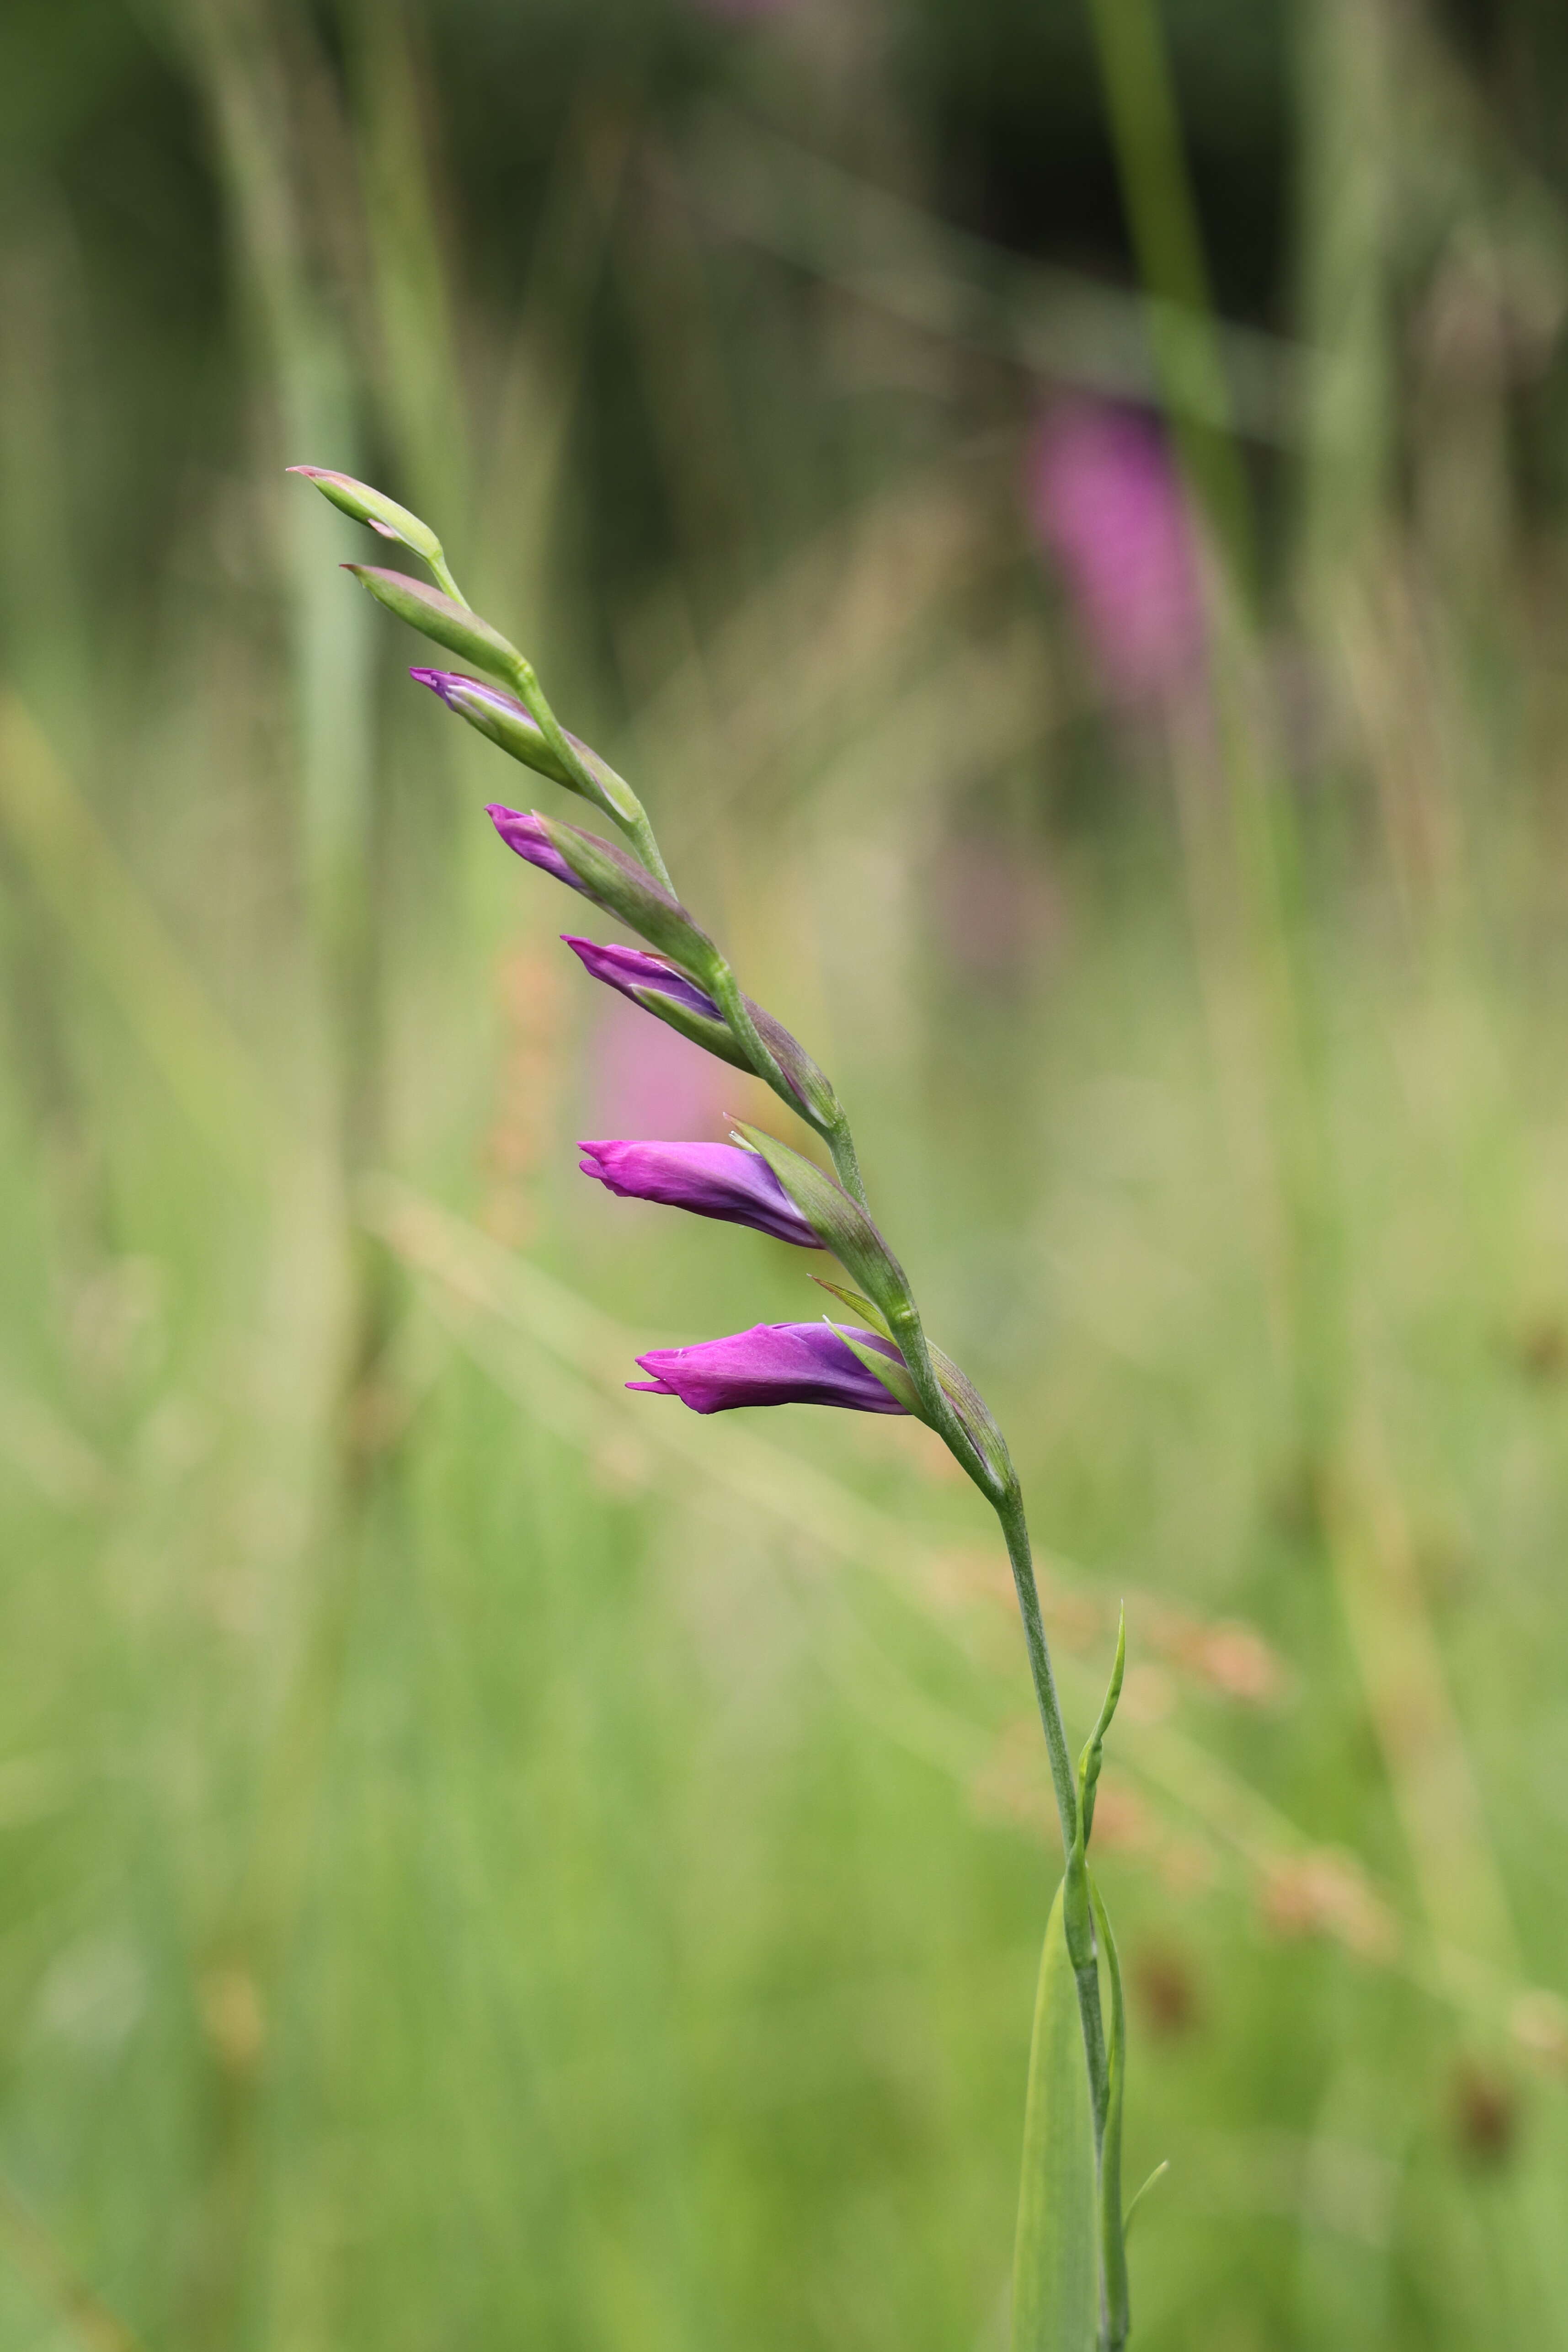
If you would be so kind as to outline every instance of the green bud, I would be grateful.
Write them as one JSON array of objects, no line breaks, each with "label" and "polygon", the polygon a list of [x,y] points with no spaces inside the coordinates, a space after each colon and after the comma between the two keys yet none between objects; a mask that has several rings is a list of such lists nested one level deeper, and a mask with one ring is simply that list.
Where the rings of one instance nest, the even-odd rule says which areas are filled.
[{"label": "green bud", "polygon": [[446,568],[441,542],[423,520],[381,492],[342,472],[300,465],[286,470],[312,481],[324,496],[340,509],[389,539],[399,541],[434,567]]},{"label": "green bud", "polygon": [[591,748],[563,730],[563,739],[574,756],[575,765],[570,772],[530,711],[518,698],[485,682],[450,671],[415,667],[410,677],[433,690],[446,706],[517,761],[588,799],[618,824],[631,824],[640,808],[629,787]]},{"label": "green bud", "polygon": [[498,630],[442,592],[406,575],[377,567],[352,563],[342,566],[394,614],[464,659],[510,680],[515,680],[524,658]]}]

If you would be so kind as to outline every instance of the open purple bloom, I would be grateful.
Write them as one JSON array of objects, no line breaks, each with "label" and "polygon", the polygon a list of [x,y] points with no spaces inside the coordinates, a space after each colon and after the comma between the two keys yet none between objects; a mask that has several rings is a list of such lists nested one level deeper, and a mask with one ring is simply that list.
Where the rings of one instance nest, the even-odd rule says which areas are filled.
[{"label": "open purple bloom", "polygon": [[724,1143],[606,1140],[581,1142],[582,1171],[599,1180],[616,1195],[678,1207],[706,1217],[742,1224],[780,1240],[812,1248],[823,1247],[820,1240],[792,1202],[766,1161],[755,1153]]},{"label": "open purple bloom", "polygon": [[[826,1321],[802,1325],[758,1326],[747,1331],[679,1349],[654,1350],[637,1360],[653,1377],[627,1387],[678,1398],[698,1413],[798,1402],[820,1403],[861,1412],[904,1413],[904,1409]],[[903,1361],[889,1341],[857,1328],[855,1338],[895,1364]]]}]

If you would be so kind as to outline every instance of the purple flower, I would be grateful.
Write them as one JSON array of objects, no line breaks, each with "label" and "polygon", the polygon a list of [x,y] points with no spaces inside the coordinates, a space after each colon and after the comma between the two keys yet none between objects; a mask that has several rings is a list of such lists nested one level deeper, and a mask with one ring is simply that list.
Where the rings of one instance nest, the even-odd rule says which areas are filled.
[{"label": "purple flower", "polygon": [[790,1200],[765,1160],[755,1153],[724,1143],[607,1140],[580,1142],[582,1171],[602,1181],[613,1194],[685,1209],[704,1217],[739,1223],[781,1240],[813,1248],[823,1247],[818,1237]]},{"label": "purple flower", "polygon": [[1203,646],[1202,600],[1194,545],[1181,484],[1160,433],[1139,414],[1100,404],[1072,401],[1051,411],[1035,431],[1027,458],[1027,495],[1032,521],[1058,561],[1109,687],[1128,703],[1180,695],[1189,685]]},{"label": "purple flower", "polygon": [[[654,1350],[637,1360],[653,1378],[627,1387],[678,1397],[694,1412],[706,1414],[742,1407],[801,1402],[826,1404],[861,1412],[903,1413],[905,1409],[862,1363],[830,1324],[763,1326],[682,1349]],[[857,1328],[855,1338],[897,1364],[903,1360],[889,1342]]]}]

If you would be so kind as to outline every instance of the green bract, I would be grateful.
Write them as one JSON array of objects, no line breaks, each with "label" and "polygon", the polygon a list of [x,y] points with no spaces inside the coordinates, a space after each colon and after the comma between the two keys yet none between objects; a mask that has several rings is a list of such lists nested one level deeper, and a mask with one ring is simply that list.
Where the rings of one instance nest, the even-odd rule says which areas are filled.
[{"label": "green bract", "polygon": [[802,1155],[758,1129],[738,1124],[735,1138],[763,1157],[795,1207],[851,1276],[861,1284],[886,1321],[890,1338],[899,1344],[899,1327],[912,1312],[913,1303],[906,1276],[866,1212],[832,1178]]}]

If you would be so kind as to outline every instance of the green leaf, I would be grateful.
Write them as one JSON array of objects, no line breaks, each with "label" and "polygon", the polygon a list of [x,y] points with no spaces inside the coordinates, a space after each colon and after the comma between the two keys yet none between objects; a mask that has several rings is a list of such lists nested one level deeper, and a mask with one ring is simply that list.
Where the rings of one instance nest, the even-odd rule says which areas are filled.
[{"label": "green leaf", "polygon": [[1065,1943],[1062,1889],[1058,1887],[1047,1925],[1039,1976],[1028,2084],[1014,2282],[1012,2352],[1096,2352],[1099,2337],[1099,2221],[1088,2074],[1075,1978]]},{"label": "green leaf", "polygon": [[[1121,2149],[1125,2048],[1125,2011],[1118,1949],[1108,1915],[1098,1889],[1089,1884],[1101,1950],[1109,1976],[1111,1996],[1111,2015],[1108,2051],[1108,2100],[1100,2172],[1100,2252],[1107,2313],[1107,2343],[1111,2352],[1120,2352],[1130,2331],[1130,2296],[1125,2246],[1125,2220],[1121,2206]],[[1107,1715],[1114,1704],[1113,1696],[1107,1704]]]},{"label": "green leaf", "polygon": [[1124,1603],[1121,1610],[1117,1647],[1108,1690],[1095,1727],[1080,1756],[1079,1769],[1079,1849],[1080,1855],[1087,1847],[1091,1832],[1097,1786],[1101,1768],[1104,1741],[1110,1726],[1121,1691],[1126,1664],[1126,1622]]}]

